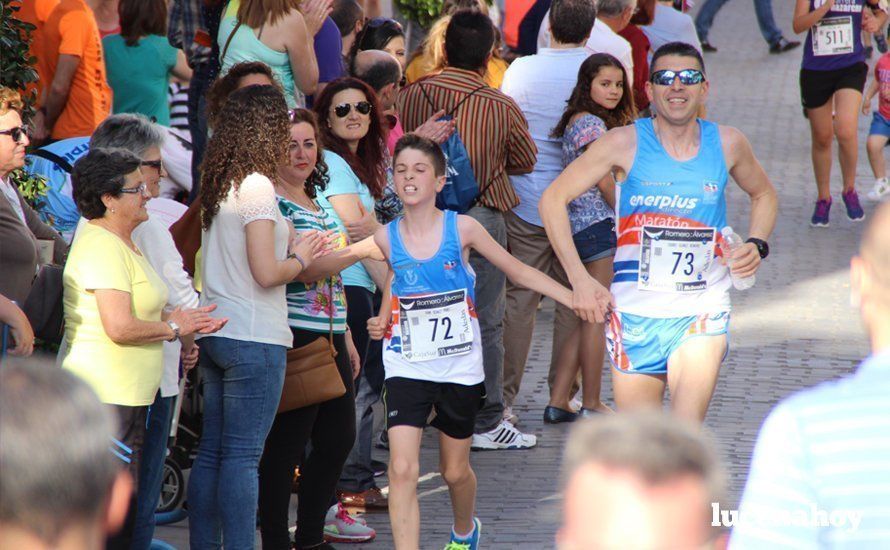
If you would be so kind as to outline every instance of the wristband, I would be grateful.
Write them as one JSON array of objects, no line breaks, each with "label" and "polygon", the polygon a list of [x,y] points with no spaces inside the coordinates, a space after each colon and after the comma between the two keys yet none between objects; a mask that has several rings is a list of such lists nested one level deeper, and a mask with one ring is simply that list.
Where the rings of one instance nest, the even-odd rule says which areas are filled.
[{"label": "wristband", "polygon": [[304,260],[297,254],[295,253],[291,253],[287,255],[288,260],[289,259],[296,259],[300,265],[301,267],[301,271],[306,269],[306,264]]}]

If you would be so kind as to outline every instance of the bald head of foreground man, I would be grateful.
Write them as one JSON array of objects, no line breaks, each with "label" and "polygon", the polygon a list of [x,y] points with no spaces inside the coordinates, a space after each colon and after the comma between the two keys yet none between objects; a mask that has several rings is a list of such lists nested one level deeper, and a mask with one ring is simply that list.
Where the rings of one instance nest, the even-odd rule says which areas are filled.
[{"label": "bald head of foreground man", "polygon": [[675,417],[659,413],[627,413],[600,417],[576,423],[566,449],[564,468],[565,489],[563,523],[557,534],[557,549],[562,550],[602,550],[621,549],[648,550],[725,548],[726,539],[717,528],[711,526],[712,502],[720,502],[723,491],[723,476],[714,451],[698,430]]},{"label": "bald head of foreground man", "polygon": [[863,236],[860,248],[860,254],[851,259],[851,302],[859,308],[861,317],[869,336],[873,354],[890,348],[890,203],[885,203],[879,207],[872,216]]},{"label": "bald head of foreground man", "polygon": [[351,70],[353,76],[365,82],[374,89],[384,110],[392,109],[398,97],[402,75],[401,65],[393,55],[383,50],[364,50],[358,52],[354,58]]}]

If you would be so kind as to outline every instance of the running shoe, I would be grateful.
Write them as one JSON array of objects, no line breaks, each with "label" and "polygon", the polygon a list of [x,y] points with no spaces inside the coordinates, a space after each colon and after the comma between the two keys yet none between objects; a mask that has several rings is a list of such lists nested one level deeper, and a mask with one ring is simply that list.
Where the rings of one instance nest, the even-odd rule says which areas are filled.
[{"label": "running shoe", "polygon": [[350,516],[340,502],[330,507],[326,515],[324,530],[324,539],[326,542],[355,543],[371,541],[375,538],[376,534],[375,530],[367,526],[365,522],[358,517]]},{"label": "running shoe", "polygon": [[479,542],[481,534],[481,521],[477,518],[474,517],[474,528],[470,537],[466,539],[462,539],[457,536],[452,528],[451,539],[444,549],[445,550],[477,550],[479,547]]},{"label": "running shoe", "polygon": [[711,44],[707,41],[701,41],[701,45],[703,53],[704,52],[717,52],[717,48]]},{"label": "running shoe", "polygon": [[890,183],[886,177],[875,180],[874,188],[866,194],[870,200],[877,202],[889,197],[890,197]]},{"label": "running shoe", "polygon": [[827,200],[817,200],[814,212],[811,221],[811,226],[816,227],[829,227],[829,213],[832,202],[830,198]]},{"label": "running shoe", "polygon": [[880,32],[874,34],[874,40],[877,48],[880,53],[886,53],[888,50],[888,44],[884,35]]},{"label": "running shoe", "polygon": [[842,193],[842,198],[846,208],[846,213],[849,220],[854,221],[861,221],[865,219],[865,214],[860,204],[858,194],[855,189],[850,190],[850,191]]},{"label": "running shoe", "polygon": [[515,426],[519,424],[519,419],[518,415],[514,414],[512,407],[504,407],[503,419]]},{"label": "running shoe", "polygon": [[474,450],[502,450],[525,449],[531,448],[535,446],[537,442],[535,435],[525,434],[521,432],[505,419],[492,430],[482,434],[474,434],[472,438],[471,448]]}]

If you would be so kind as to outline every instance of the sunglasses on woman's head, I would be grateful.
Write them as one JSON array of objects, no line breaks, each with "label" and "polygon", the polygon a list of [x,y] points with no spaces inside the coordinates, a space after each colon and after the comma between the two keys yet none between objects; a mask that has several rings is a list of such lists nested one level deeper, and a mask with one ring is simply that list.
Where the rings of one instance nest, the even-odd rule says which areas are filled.
[{"label": "sunglasses on woman's head", "polygon": [[699,84],[705,81],[705,77],[702,71],[695,69],[685,69],[680,71],[662,70],[653,72],[650,76],[650,82],[656,85],[667,86],[671,86],[677,77],[683,85],[692,85]]},{"label": "sunglasses on woman's head", "polygon": [[372,105],[367,101],[361,101],[353,104],[345,103],[338,104],[333,107],[335,115],[339,118],[345,118],[351,111],[353,107],[359,114],[368,115],[372,109]]},{"label": "sunglasses on woman's head", "polygon": [[29,129],[27,125],[23,125],[18,127],[14,127],[6,130],[0,131],[0,135],[9,135],[17,144],[21,141],[23,137],[28,135]]},{"label": "sunglasses on woman's head", "polygon": [[402,28],[401,24],[394,20],[389,18],[381,17],[376,17],[366,21],[365,27],[375,28],[379,27],[388,23],[392,23],[400,29]]}]

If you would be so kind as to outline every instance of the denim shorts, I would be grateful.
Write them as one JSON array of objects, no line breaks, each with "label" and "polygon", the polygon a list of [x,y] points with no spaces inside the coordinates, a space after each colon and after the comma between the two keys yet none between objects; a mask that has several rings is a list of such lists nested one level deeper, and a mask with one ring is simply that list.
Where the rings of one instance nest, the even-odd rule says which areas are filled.
[{"label": "denim shorts", "polygon": [[614,221],[611,217],[593,224],[573,235],[573,240],[580,257],[583,263],[587,263],[591,262],[614,255],[616,247],[616,237],[614,227]]},{"label": "denim shorts", "polygon": [[873,118],[869,131],[869,136],[874,135],[878,135],[890,138],[890,120],[881,115],[879,111],[874,111]]}]

